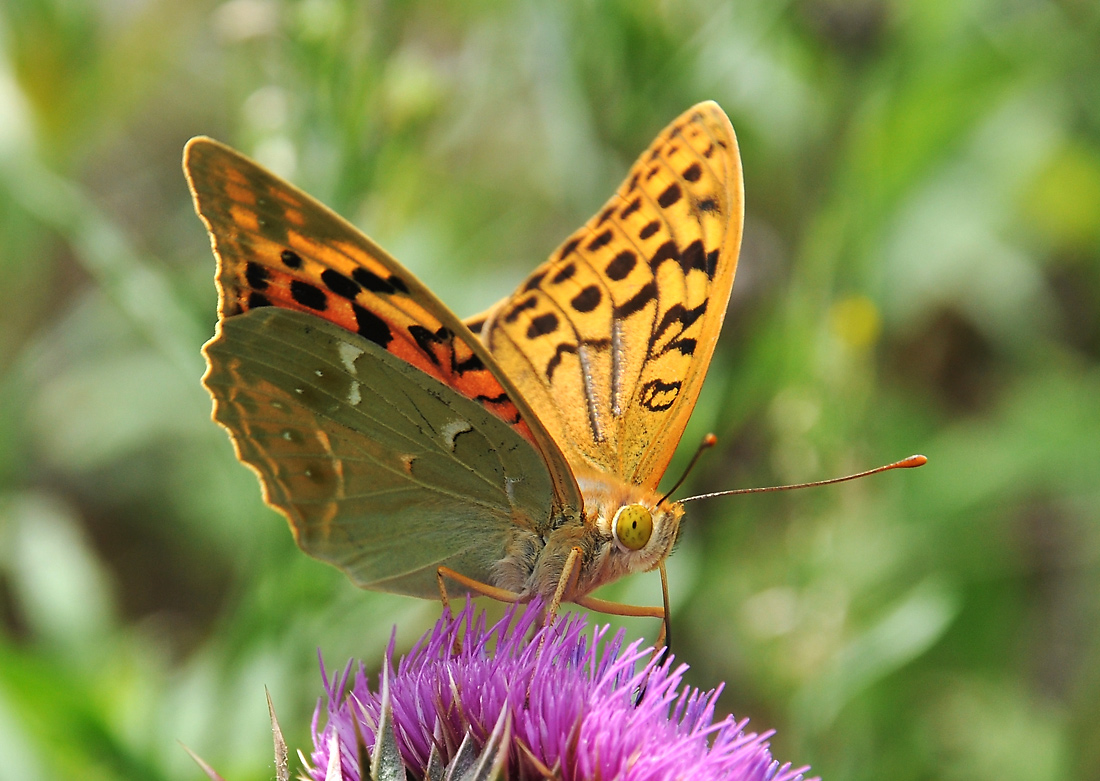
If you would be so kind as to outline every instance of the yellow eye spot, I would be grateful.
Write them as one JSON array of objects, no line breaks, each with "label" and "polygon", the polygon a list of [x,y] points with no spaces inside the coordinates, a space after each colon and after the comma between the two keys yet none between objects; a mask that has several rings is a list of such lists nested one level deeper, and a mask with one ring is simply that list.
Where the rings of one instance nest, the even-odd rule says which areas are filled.
[{"label": "yellow eye spot", "polygon": [[652,516],[647,508],[639,504],[630,504],[622,507],[617,511],[613,521],[613,534],[618,543],[629,550],[637,551],[644,547],[651,537],[653,526]]}]

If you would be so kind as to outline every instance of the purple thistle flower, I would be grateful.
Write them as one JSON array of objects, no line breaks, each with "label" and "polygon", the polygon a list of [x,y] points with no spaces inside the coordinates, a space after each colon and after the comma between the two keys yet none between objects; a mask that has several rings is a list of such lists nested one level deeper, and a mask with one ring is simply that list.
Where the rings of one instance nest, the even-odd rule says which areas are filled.
[{"label": "purple thistle flower", "polygon": [[[321,703],[313,721],[314,744],[308,776],[316,781],[360,781],[379,776],[379,757],[388,753],[399,777],[458,778],[544,778],[642,781],[685,778],[760,781],[799,781],[806,769],[775,762],[767,749],[770,733],[745,733],[746,721],[729,716],[715,724],[714,706],[721,688],[706,693],[680,685],[687,665],[673,666],[671,657],[660,664],[639,639],[624,648],[622,631],[607,641],[607,625],[588,632],[585,615],[572,614],[531,634],[540,612],[536,604],[519,616],[514,608],[491,628],[469,602],[455,618],[445,615],[393,670],[391,640],[378,690],[372,692],[361,664],[330,680],[325,674],[327,724],[319,730]],[[383,734],[380,750],[375,750],[376,734]],[[479,763],[480,771],[458,769]],[[368,767],[368,756],[374,756],[375,772]]]}]

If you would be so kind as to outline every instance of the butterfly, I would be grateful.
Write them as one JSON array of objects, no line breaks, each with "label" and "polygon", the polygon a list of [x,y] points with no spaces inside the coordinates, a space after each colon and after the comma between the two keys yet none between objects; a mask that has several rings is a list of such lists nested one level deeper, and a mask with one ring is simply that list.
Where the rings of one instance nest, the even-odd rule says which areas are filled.
[{"label": "butterfly", "polygon": [[203,136],[187,143],[183,165],[198,214],[209,232],[217,261],[218,319],[215,336],[203,347],[208,366],[203,382],[214,401],[213,419],[228,430],[239,458],[260,477],[265,501],[284,515],[301,550],[340,568],[360,587],[446,601],[450,586],[521,603],[538,596],[610,613],[666,617],[664,608],[622,605],[592,597],[591,591],[628,573],[661,570],[679,534],[683,506],[657,491],[696,402],[722,326],[736,268],[743,225],[743,176],[731,121],[715,102],[694,105],[664,129],[634,164],[612,198],[506,298],[482,314],[462,321],[396,260],[336,213],[232,149]]}]

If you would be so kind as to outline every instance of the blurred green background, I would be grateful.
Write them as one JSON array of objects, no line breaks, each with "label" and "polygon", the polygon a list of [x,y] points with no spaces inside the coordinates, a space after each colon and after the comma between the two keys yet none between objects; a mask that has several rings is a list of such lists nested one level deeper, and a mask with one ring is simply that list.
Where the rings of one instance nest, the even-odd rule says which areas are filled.
[{"label": "blurred green background", "polygon": [[[309,717],[320,690],[317,648],[331,667],[360,656],[375,670],[394,623],[403,649],[438,615],[438,605],[354,590],[341,574],[303,556],[210,416],[199,349],[215,327],[214,262],[179,169],[186,139],[208,133],[251,154],[359,224],[464,315],[501,298],[609,196],[633,158],[667,122],[698,99],[717,99],[740,134],[748,209],[741,262],[725,330],[683,449],[715,430],[721,443],[692,475],[689,492],[821,478],[924,452],[929,466],[817,491],[692,503],[680,547],[669,562],[678,653],[701,688],[727,682],[721,706],[776,734],[773,753],[831,779],[1043,779],[1100,778],[1100,10],[1094,0],[834,0],[478,2],[6,0],[0,6],[0,779],[199,779],[181,740],[234,780],[272,777],[264,685],[270,689],[291,745],[307,749]],[[635,576],[604,595],[638,602],[659,600],[656,576]],[[637,620],[627,630],[653,638],[656,622]]]}]

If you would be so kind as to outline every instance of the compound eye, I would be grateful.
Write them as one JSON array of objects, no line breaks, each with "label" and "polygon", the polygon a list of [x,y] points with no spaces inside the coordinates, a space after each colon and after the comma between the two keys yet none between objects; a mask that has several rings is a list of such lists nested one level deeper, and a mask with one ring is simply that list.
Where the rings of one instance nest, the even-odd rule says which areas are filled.
[{"label": "compound eye", "polygon": [[644,547],[651,537],[653,526],[652,515],[647,508],[639,504],[623,505],[617,512],[613,521],[613,531],[616,541],[623,547],[629,550],[636,551]]}]

